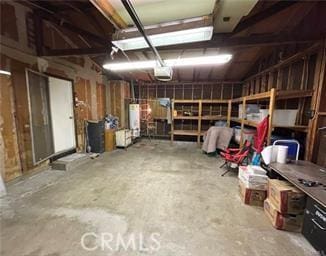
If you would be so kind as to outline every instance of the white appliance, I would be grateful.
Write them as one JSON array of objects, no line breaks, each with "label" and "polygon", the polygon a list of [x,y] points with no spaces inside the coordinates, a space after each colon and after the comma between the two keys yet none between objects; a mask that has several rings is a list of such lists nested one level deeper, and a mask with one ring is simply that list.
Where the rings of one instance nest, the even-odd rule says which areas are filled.
[{"label": "white appliance", "polygon": [[140,135],[140,105],[138,104],[130,104],[129,107],[129,127],[131,131],[132,137],[139,137]]},{"label": "white appliance", "polygon": [[122,129],[115,132],[116,138],[116,145],[117,147],[121,147],[125,148],[129,146],[132,142],[132,137],[131,130],[127,129]]},{"label": "white appliance", "polygon": [[155,67],[154,70],[154,74],[155,78],[161,81],[168,81],[172,80],[173,71],[171,67]]}]

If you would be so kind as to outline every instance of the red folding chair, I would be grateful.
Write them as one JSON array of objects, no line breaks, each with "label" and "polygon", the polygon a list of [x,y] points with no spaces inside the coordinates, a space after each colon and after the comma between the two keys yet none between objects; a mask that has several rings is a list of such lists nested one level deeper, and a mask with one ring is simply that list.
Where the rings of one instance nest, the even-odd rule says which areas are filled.
[{"label": "red folding chair", "polygon": [[[246,158],[248,158],[251,148],[251,144],[250,142],[246,140],[243,147],[240,149],[227,149],[223,152],[221,152],[221,156],[225,160],[224,164],[219,168],[221,168],[227,165],[227,170],[220,176],[223,176],[230,171],[230,168],[231,164],[236,164],[237,166],[241,165]],[[266,138],[268,130],[269,120],[269,116],[267,116],[257,125],[256,129],[256,133],[254,137],[254,142],[253,149],[259,154],[260,154],[264,147],[264,145]]]},{"label": "red folding chair", "polygon": [[220,176],[223,176],[230,171],[231,166],[232,164],[236,164],[238,166],[242,164],[244,160],[248,157],[249,153],[250,153],[251,145],[250,141],[248,141],[246,140],[243,147],[240,149],[230,148],[225,151],[220,153],[220,154],[225,161],[220,167],[221,168],[225,166],[226,164],[227,168],[227,170]]},{"label": "red folding chair", "polygon": [[268,115],[257,125],[256,129],[256,133],[254,137],[254,145],[253,147],[255,151],[259,154],[261,153],[264,147],[264,144],[267,136],[269,123],[269,115]]}]

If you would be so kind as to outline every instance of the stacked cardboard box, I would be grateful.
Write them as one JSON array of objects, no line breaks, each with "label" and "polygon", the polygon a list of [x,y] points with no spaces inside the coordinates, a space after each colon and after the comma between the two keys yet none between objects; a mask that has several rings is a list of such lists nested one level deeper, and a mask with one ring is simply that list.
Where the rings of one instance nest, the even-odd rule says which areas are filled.
[{"label": "stacked cardboard box", "polygon": [[270,179],[268,183],[268,198],[264,202],[264,209],[265,213],[268,217],[272,223],[275,228],[283,230],[300,232],[301,230],[303,219],[303,212],[305,208],[306,200],[305,194],[286,181],[283,181],[275,179]]},{"label": "stacked cardboard box", "polygon": [[267,195],[267,188],[268,178],[265,170],[260,167],[256,166],[239,166],[239,180],[240,196],[243,202],[248,205],[259,206],[263,206],[265,199]]}]

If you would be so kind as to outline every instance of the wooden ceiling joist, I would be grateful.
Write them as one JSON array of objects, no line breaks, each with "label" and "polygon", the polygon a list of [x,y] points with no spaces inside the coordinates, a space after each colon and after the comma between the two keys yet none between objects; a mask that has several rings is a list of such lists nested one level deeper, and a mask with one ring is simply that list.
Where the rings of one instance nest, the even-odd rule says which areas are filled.
[{"label": "wooden ceiling joist", "polygon": [[109,2],[110,1],[104,0],[90,0],[90,1],[104,16],[106,18],[114,25],[116,29],[120,29],[128,27],[127,26],[127,24],[125,22],[120,16]]},{"label": "wooden ceiling joist", "polygon": [[246,29],[247,29],[261,21],[270,17],[281,11],[282,11],[291,6],[299,2],[301,2],[297,0],[290,0],[286,1],[280,1],[265,9],[241,21],[236,27],[232,33],[236,34]]},{"label": "wooden ceiling joist", "polygon": [[[157,47],[158,50],[184,50],[199,49],[214,48],[223,47],[227,48],[231,47],[235,48],[236,47],[264,46],[268,46],[288,44],[298,44],[312,42],[317,40],[317,38],[298,38],[296,39],[292,37],[279,35],[277,36],[253,36],[242,38],[228,38],[224,36],[215,35],[211,41],[197,43],[176,45],[160,47]],[[43,54],[49,56],[63,56],[76,55],[99,54],[107,54],[108,49],[111,45],[111,42],[102,38],[98,38],[98,36],[90,35],[89,32],[83,31],[79,30],[75,32],[94,40],[99,39],[98,43],[99,42],[108,46],[106,47],[89,48],[73,49],[57,49],[49,50]],[[64,23],[63,27],[72,31],[74,31],[73,26],[66,23]],[[148,49],[143,49],[139,50],[133,50],[127,51],[128,54],[139,51]]]},{"label": "wooden ceiling joist", "polygon": [[57,25],[57,26],[62,27],[70,31],[85,37],[97,43],[105,45],[108,44],[109,40],[94,34],[88,31],[82,29],[62,19],[47,15],[42,15],[42,19]]},{"label": "wooden ceiling joist", "polygon": [[61,49],[44,49],[42,55],[45,56],[60,56],[62,57],[67,56],[71,56],[90,55],[102,55],[106,53],[108,53],[110,44],[108,44],[108,47],[88,48],[81,48]]}]

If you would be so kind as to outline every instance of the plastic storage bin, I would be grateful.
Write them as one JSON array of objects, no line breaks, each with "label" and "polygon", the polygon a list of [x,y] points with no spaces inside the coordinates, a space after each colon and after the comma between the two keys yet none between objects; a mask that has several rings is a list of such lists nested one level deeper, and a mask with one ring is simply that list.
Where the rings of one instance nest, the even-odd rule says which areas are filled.
[{"label": "plastic storage bin", "polygon": [[[275,109],[273,113],[273,125],[276,126],[294,126],[295,124],[296,118],[298,111],[297,109],[293,110],[283,109]],[[266,109],[262,109],[260,110],[261,116],[261,120],[268,115],[268,110]]]}]

